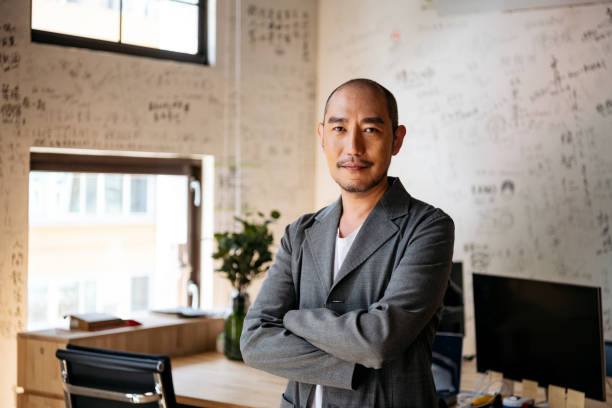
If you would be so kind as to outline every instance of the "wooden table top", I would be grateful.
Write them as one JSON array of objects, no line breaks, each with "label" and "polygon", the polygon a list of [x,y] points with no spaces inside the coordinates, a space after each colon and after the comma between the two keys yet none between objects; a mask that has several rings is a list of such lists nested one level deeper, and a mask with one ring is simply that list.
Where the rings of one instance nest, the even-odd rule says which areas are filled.
[{"label": "wooden table top", "polygon": [[[247,366],[243,363],[229,360],[222,354],[214,352],[207,352],[201,354],[172,358],[172,375],[177,402],[198,407],[217,408],[267,408],[279,406],[281,395],[285,388],[287,380]],[[472,390],[481,379],[481,374],[476,372],[475,361],[464,361],[462,365],[462,373],[461,390]],[[608,403],[587,399],[585,408],[600,408],[612,406],[612,390],[607,386]],[[538,393],[539,401],[544,399],[544,389],[539,387]],[[521,388],[520,383],[515,383],[515,393],[520,394]]]},{"label": "wooden table top", "polygon": [[215,352],[209,352],[190,356],[173,358],[171,362],[174,388],[177,402],[198,407],[217,408],[265,408],[276,407],[280,405],[281,395],[285,388],[287,380],[247,366],[243,363],[229,360],[222,354]]}]

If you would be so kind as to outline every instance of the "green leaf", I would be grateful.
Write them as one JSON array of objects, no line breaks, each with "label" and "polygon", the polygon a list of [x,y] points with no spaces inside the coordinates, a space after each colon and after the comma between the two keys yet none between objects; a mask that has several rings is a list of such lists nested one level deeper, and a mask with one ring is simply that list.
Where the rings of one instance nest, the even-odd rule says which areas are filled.
[{"label": "green leaf", "polygon": [[279,218],[280,214],[276,209],[270,212],[270,218],[266,219],[262,212],[256,212],[262,221],[253,221],[246,218],[235,216],[234,220],[241,226],[241,232],[231,232],[215,233],[214,236],[217,247],[212,259],[221,260],[221,264],[215,271],[224,274],[235,289],[245,289],[258,275],[266,272],[272,259],[270,248],[273,242],[273,235],[267,226]]}]

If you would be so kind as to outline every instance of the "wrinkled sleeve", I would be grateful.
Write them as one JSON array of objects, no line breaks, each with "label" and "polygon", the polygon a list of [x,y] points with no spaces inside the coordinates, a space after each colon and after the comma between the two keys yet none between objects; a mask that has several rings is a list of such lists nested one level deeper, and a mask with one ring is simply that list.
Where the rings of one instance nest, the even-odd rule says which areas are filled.
[{"label": "wrinkled sleeve", "polygon": [[[371,368],[380,368],[384,362],[400,357],[420,333],[440,307],[449,277],[452,259],[454,239],[454,225],[452,219],[444,213],[425,221],[414,233],[399,263],[393,271],[388,285],[382,298],[365,309],[354,310],[340,315],[326,308],[293,310],[284,315],[284,324],[287,329],[322,350],[342,360],[361,364]],[[342,335],[342,341],[338,341],[338,334]]]},{"label": "wrinkled sleeve", "polygon": [[331,386],[346,389],[352,389],[352,382],[355,364],[333,356],[309,343],[284,327],[283,319],[287,311],[297,307],[296,293],[291,271],[291,243],[290,226],[287,226],[279,250],[256,299],[246,315],[240,342],[243,359],[247,365],[294,381]]}]

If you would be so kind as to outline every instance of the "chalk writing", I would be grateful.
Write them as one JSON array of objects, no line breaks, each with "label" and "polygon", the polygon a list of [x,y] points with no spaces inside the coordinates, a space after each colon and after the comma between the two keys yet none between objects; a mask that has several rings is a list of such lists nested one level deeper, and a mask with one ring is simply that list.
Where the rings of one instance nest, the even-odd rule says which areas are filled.
[{"label": "chalk writing", "polygon": [[566,29],[549,31],[542,31],[534,36],[535,43],[539,45],[542,48],[546,49],[553,48],[569,44],[573,41],[571,29],[567,28]]},{"label": "chalk writing", "polygon": [[610,217],[608,213],[601,211],[597,214],[596,220],[600,233],[601,242],[601,246],[596,250],[596,255],[601,255],[606,254],[612,252],[612,231],[610,227]]},{"label": "chalk writing", "polygon": [[456,21],[453,19],[448,19],[446,20],[439,20],[435,22],[423,24],[419,24],[417,27],[418,31],[423,32],[437,32],[451,30],[459,28],[463,28],[467,26],[467,22],[458,20]]},{"label": "chalk writing", "polygon": [[470,242],[472,243],[466,243],[463,248],[466,253],[469,253],[470,257],[471,269],[475,272],[482,272],[486,273],[491,263],[491,254],[489,248],[487,244],[481,244]]},{"label": "chalk writing", "polygon": [[9,84],[3,83],[1,88],[2,104],[0,107],[0,115],[2,123],[7,124],[12,124],[19,123],[21,116],[21,107],[19,89],[17,85],[13,86]]},{"label": "chalk writing", "polygon": [[41,98],[31,98],[27,96],[22,96],[18,85],[13,85],[6,83],[1,83],[1,99],[0,112],[1,122],[5,124],[10,124],[25,123],[25,118],[22,119],[22,112],[31,108],[37,111],[44,111],[46,108],[46,104]]},{"label": "chalk writing", "polygon": [[565,21],[565,16],[556,16],[552,15],[554,16],[550,16],[530,21],[528,21],[523,24],[523,27],[527,29],[547,27],[552,27],[562,25]]},{"label": "chalk writing", "polygon": [[177,101],[171,102],[149,102],[148,107],[148,111],[152,114],[153,122],[170,122],[179,123],[184,116],[190,111],[190,106],[189,102]]},{"label": "chalk writing", "polygon": [[505,233],[514,226],[514,216],[510,210],[505,208],[496,208],[479,211],[479,218],[477,230],[484,233]]},{"label": "chalk writing", "polygon": [[596,29],[591,29],[586,31],[585,31],[582,36],[582,41],[585,42],[593,41],[594,42],[599,42],[603,40],[605,40],[612,37],[612,30],[603,30],[603,31]]},{"label": "chalk writing", "polygon": [[16,39],[15,35],[16,27],[10,23],[5,23],[0,26],[0,70],[6,72],[13,70],[18,68],[21,60],[21,56],[19,52],[15,50],[16,45]]},{"label": "chalk writing", "polygon": [[14,240],[11,244],[10,240],[5,247],[8,251],[8,265],[0,264],[0,269],[7,268],[7,279],[2,286],[0,300],[0,312],[4,318],[0,322],[0,337],[8,338],[14,336],[17,331],[24,328],[23,314],[24,310],[22,307],[24,300],[23,293],[25,284],[23,278],[24,272],[24,245],[18,240]]},{"label": "chalk writing", "polygon": [[606,62],[603,60],[598,61],[586,64],[583,64],[583,66],[577,70],[571,71],[568,72],[568,78],[571,79],[575,78],[583,74],[586,74],[607,69]]},{"label": "chalk writing", "polygon": [[515,194],[515,184],[513,180],[506,179],[501,182],[500,185],[494,184],[480,184],[471,186],[471,192],[476,204],[490,204],[495,203],[500,199],[505,202],[512,199]]},{"label": "chalk writing", "polygon": [[605,117],[610,116],[612,116],[612,98],[611,98],[597,104],[595,110],[601,115]]},{"label": "chalk writing", "polygon": [[396,80],[404,87],[411,89],[421,87],[429,83],[435,75],[435,71],[430,67],[424,67],[426,68],[416,70],[412,69],[403,69],[399,71],[396,75]]},{"label": "chalk writing", "polygon": [[270,47],[277,56],[284,56],[288,53],[289,49],[299,49],[303,61],[307,62],[311,60],[311,51],[309,30],[310,24],[310,13],[293,8],[287,8],[283,9],[267,7],[262,7],[252,3],[247,6],[247,18],[246,23],[247,29],[248,41],[251,46],[265,46]]}]

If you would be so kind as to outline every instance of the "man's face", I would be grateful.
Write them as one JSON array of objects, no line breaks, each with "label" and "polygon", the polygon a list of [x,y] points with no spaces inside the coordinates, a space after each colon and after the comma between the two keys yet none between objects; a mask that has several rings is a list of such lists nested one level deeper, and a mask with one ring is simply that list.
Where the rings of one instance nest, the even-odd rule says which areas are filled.
[{"label": "man's face", "polygon": [[354,85],[349,85],[340,89],[331,97],[323,123],[319,124],[318,131],[331,175],[341,188],[349,192],[365,192],[376,186],[385,179],[392,155],[398,154],[406,131],[403,126],[399,126],[394,136],[385,98],[382,93],[369,87]]}]

